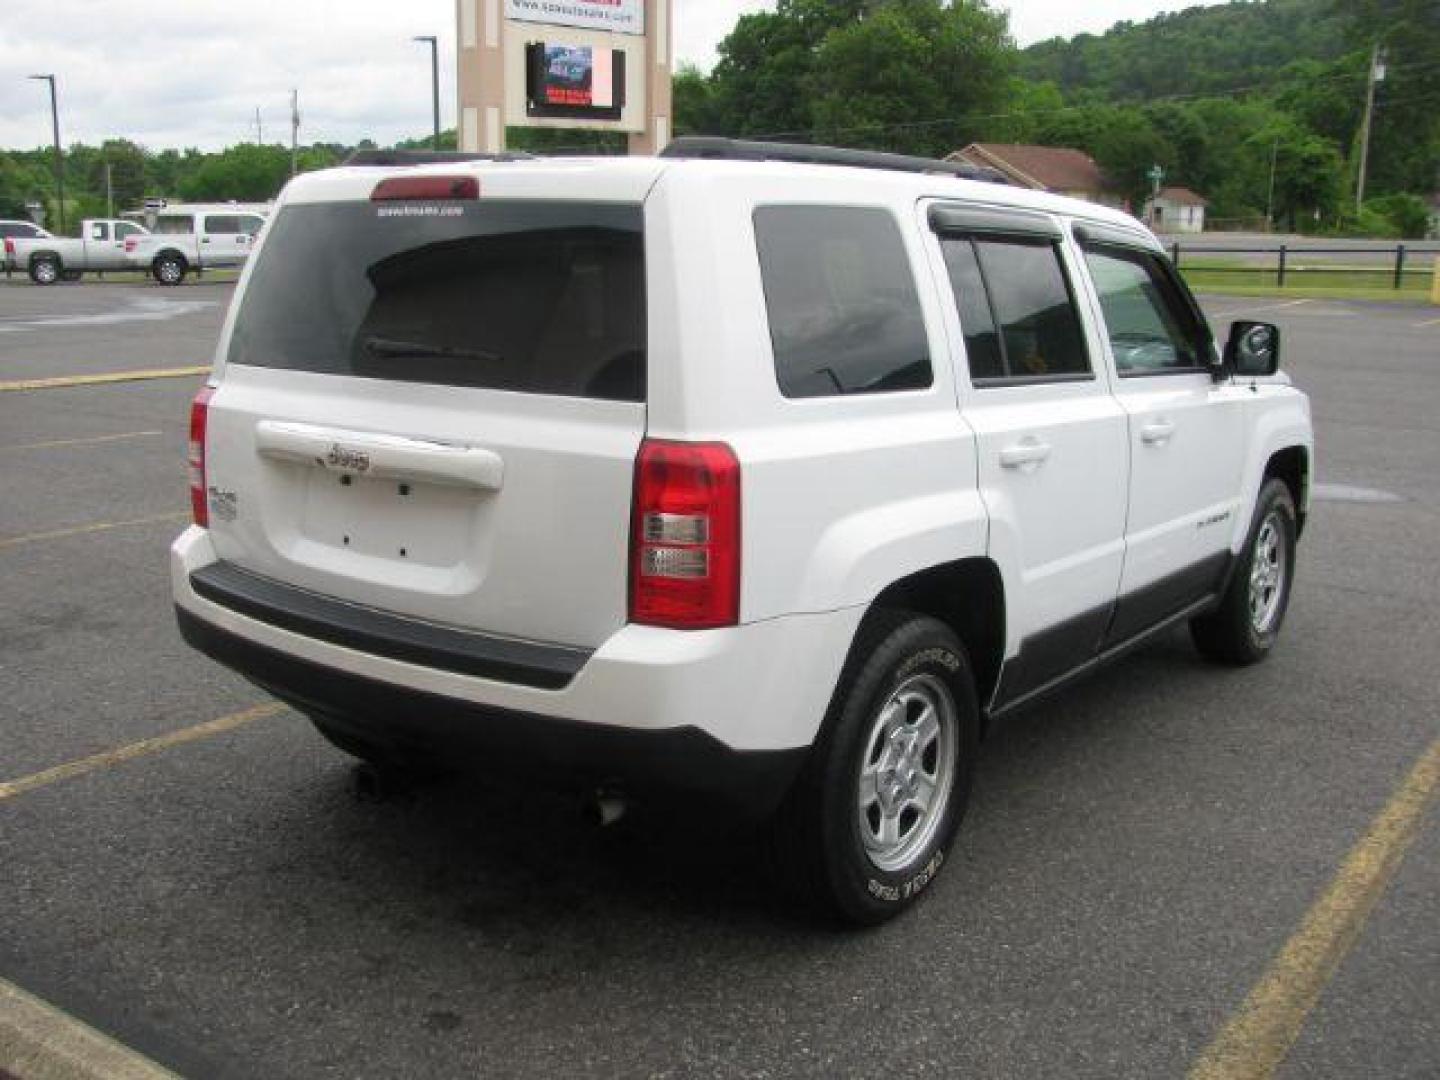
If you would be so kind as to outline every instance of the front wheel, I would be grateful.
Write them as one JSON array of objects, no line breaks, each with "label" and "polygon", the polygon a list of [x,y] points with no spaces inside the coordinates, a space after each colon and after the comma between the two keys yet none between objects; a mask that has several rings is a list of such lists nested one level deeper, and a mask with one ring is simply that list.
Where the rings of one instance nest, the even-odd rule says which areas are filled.
[{"label": "front wheel", "polygon": [[899,914],[914,902],[939,873],[968,801],[979,737],[979,713],[972,675],[963,646],[947,626],[934,619],[903,611],[880,611],[869,616],[846,664],[819,740],[803,772],[772,825],[773,847],[778,872],[804,900],[827,915],[855,925],[875,925]]},{"label": "front wheel", "polygon": [[152,265],[152,273],[156,281],[166,286],[176,286],[183,282],[187,268],[183,258],[175,254],[162,254],[155,259]]},{"label": "front wheel", "polygon": [[1263,484],[1257,502],[1255,516],[1246,545],[1219,606],[1213,611],[1190,621],[1193,642],[1205,657],[1220,662],[1245,665],[1267,658],[1276,642],[1287,611],[1294,577],[1297,542],[1296,509],[1288,487],[1282,480],[1272,479]]}]

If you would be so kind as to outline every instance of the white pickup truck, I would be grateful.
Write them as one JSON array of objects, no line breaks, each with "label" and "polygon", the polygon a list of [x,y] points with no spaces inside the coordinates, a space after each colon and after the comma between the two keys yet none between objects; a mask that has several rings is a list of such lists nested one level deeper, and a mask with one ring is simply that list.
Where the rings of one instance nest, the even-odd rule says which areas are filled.
[{"label": "white pickup truck", "polygon": [[131,238],[125,245],[125,255],[131,268],[148,270],[158,283],[178,286],[190,272],[241,265],[246,260],[269,213],[269,208],[262,204],[227,203],[171,205],[158,212],[152,232]]},{"label": "white pickup truck", "polygon": [[14,237],[6,240],[7,253],[14,267],[26,270],[35,285],[51,285],[61,280],[76,281],[86,272],[130,269],[125,248],[127,238],[147,235],[147,229],[133,222],[119,219],[88,219],[83,221],[79,238],[66,238],[47,236],[36,238]]}]

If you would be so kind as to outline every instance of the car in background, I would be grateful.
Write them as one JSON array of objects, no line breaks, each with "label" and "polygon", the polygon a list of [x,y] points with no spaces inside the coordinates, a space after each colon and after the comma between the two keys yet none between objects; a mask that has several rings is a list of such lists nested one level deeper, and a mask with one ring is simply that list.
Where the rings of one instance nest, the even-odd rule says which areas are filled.
[{"label": "car in background", "polygon": [[47,235],[39,238],[17,237],[6,241],[7,257],[13,259],[13,268],[25,270],[36,285],[50,285],[62,280],[71,281],[79,280],[83,273],[124,270],[131,268],[124,249],[127,238],[148,234],[144,226],[122,219],[87,219],[82,222],[79,238],[60,238]]},{"label": "car in background", "polygon": [[13,239],[37,239],[48,238],[52,234],[30,221],[12,220],[0,220],[0,247],[3,247],[3,269],[8,273],[16,268]]},{"label": "car in background", "polygon": [[178,286],[189,273],[241,265],[248,257],[256,239],[269,214],[269,207],[262,204],[175,204],[158,211],[150,234],[129,237],[124,249],[129,267],[149,271],[158,283]]}]

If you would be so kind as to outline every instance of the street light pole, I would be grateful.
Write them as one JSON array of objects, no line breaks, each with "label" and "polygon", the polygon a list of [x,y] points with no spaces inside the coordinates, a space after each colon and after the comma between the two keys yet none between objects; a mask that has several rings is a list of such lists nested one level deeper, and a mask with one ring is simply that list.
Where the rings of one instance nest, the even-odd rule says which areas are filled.
[{"label": "street light pole", "polygon": [[436,36],[416,36],[412,39],[417,42],[425,42],[429,44],[432,55],[432,94],[433,116],[433,131],[432,148],[436,150],[440,149],[440,112],[439,89],[438,60],[438,41]]},{"label": "street light pole", "polygon": [[59,230],[62,235],[66,232],[64,183],[63,176],[63,161],[58,122],[58,109],[55,78],[54,74],[29,75],[32,80],[48,82],[51,102],[54,157],[54,165],[58,195]]}]

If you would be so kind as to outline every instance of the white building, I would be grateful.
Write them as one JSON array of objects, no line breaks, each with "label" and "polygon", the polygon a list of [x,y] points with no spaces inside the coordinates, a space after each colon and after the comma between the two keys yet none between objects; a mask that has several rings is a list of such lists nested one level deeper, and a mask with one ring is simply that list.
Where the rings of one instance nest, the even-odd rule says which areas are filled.
[{"label": "white building", "polygon": [[1145,220],[1154,231],[1168,233],[1199,233],[1204,231],[1205,211],[1209,201],[1184,186],[1169,186],[1161,189],[1156,196],[1146,203]]}]

